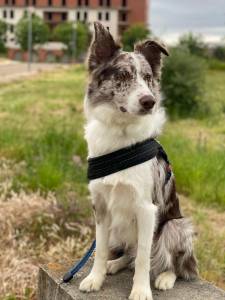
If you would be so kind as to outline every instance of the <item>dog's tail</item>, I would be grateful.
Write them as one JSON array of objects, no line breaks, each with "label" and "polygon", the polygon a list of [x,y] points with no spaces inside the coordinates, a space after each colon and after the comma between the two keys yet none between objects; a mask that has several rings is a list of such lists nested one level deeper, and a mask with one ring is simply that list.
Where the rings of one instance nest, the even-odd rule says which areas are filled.
[{"label": "dog's tail", "polygon": [[161,273],[170,270],[176,273],[177,277],[180,277],[189,280],[196,278],[198,274],[197,262],[193,252],[193,239],[194,233],[193,228],[190,222],[185,218],[169,220],[163,227],[160,233],[160,235],[155,237],[154,246],[152,250],[152,268],[153,276],[156,277]]}]

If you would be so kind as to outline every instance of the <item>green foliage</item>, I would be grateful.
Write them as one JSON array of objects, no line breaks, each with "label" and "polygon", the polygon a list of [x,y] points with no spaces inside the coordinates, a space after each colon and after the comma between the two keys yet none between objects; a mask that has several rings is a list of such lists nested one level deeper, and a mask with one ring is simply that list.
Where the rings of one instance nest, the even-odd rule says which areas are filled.
[{"label": "green foliage", "polygon": [[203,96],[206,67],[202,59],[192,55],[187,51],[178,48],[171,50],[169,58],[165,60],[165,63],[162,75],[162,89],[165,96],[165,104],[172,116],[180,115],[178,116],[188,116],[199,111],[201,98]]},{"label": "green foliage", "polygon": [[213,54],[213,56],[217,59],[225,62],[225,46],[218,46],[214,49]]},{"label": "green foliage", "polygon": [[150,35],[150,30],[145,26],[140,24],[136,24],[136,25],[131,26],[123,33],[122,37],[122,41],[124,48],[125,51],[133,51],[134,44],[139,41],[148,38]]},{"label": "green foliage", "polygon": [[[49,29],[47,25],[41,18],[35,15],[32,15],[32,47],[36,44],[42,44],[48,41],[49,37]],[[23,50],[26,51],[28,48],[28,37],[29,23],[29,19],[27,15],[24,15],[17,24],[15,34],[17,40]]]},{"label": "green foliage", "polygon": [[0,53],[5,52],[4,40],[6,33],[7,29],[7,25],[4,21],[0,20]]},{"label": "green foliage", "polygon": [[184,49],[187,49],[191,54],[203,57],[207,56],[206,55],[206,47],[203,41],[202,40],[201,36],[195,35],[190,32],[190,33],[184,35],[180,38],[178,47],[180,47]]},{"label": "green foliage", "polygon": [[64,43],[67,47],[69,54],[72,54],[73,48],[73,43],[75,39],[75,53],[76,57],[78,57],[87,51],[90,39],[90,33],[87,25],[82,23],[78,23],[76,24],[76,28],[73,28],[73,23],[69,22],[65,22],[60,24],[54,29],[53,34],[53,39],[60,42]]}]

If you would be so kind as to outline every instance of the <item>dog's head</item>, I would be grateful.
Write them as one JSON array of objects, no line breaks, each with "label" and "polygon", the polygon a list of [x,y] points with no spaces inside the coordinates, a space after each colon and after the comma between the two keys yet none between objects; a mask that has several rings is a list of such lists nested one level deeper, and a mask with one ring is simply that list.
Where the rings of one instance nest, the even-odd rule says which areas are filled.
[{"label": "dog's head", "polygon": [[90,80],[87,92],[86,102],[85,104],[87,109],[98,118],[103,118],[107,115],[109,119],[111,115],[115,120],[115,117],[120,119],[132,117],[137,117],[149,114],[153,112],[159,102],[158,84],[160,76],[161,62],[161,57],[162,53],[168,55],[167,50],[161,45],[155,41],[149,40],[142,42],[134,46],[134,52],[130,53],[122,51],[119,45],[117,45],[109,32],[101,24],[96,22],[95,25],[95,36],[91,46],[88,61],[88,65],[90,76]]}]

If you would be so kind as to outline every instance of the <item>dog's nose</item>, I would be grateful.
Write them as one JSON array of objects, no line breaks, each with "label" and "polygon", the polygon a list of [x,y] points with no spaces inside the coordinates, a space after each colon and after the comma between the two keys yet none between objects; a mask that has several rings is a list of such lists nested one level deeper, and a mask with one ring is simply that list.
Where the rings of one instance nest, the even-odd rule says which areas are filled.
[{"label": "dog's nose", "polygon": [[139,101],[142,107],[143,108],[145,108],[143,109],[147,111],[151,109],[152,109],[155,104],[155,100],[153,96],[147,95],[149,96],[143,96],[142,99],[141,97]]}]

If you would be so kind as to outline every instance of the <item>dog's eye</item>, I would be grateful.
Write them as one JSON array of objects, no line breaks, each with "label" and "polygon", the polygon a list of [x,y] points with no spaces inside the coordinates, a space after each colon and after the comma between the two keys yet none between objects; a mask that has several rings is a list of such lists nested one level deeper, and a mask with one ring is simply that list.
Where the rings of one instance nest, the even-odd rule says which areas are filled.
[{"label": "dog's eye", "polygon": [[119,71],[121,72],[117,72],[115,75],[115,79],[119,81],[124,81],[133,79],[132,78],[132,74],[127,71]]},{"label": "dog's eye", "polygon": [[143,79],[148,82],[150,82],[152,78],[151,74],[147,73],[149,74],[144,74]]}]

